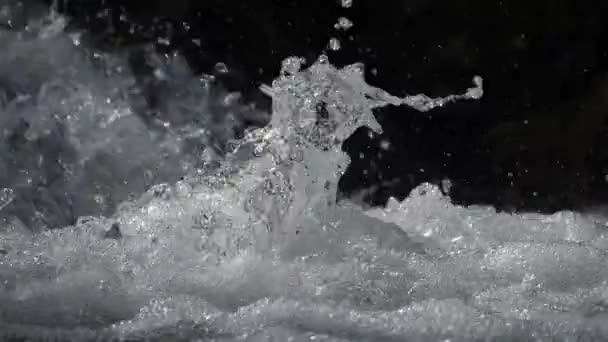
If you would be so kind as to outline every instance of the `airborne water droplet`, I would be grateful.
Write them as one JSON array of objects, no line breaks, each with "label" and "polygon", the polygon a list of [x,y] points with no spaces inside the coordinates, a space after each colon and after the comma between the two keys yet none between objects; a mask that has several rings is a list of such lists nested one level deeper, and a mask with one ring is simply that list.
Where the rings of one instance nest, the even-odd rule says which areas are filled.
[{"label": "airborne water droplet", "polygon": [[347,30],[349,29],[353,26],[353,22],[348,19],[349,18],[342,17],[340,18],[339,18],[337,23],[334,26],[335,29]]},{"label": "airborne water droplet", "polygon": [[340,41],[336,38],[331,38],[329,42],[329,47],[332,51],[336,51],[340,50],[341,46],[341,45]]},{"label": "airborne water droplet", "polygon": [[352,5],[352,0],[341,0],[341,6],[344,8],[350,8]]},{"label": "airborne water droplet", "polygon": [[229,70],[226,64],[222,62],[217,62],[215,66],[215,70],[220,73],[224,73],[224,74],[229,72]]},{"label": "airborne water droplet", "polygon": [[171,42],[168,38],[163,37],[159,37],[157,40],[157,43],[163,45],[168,46],[172,43]]}]

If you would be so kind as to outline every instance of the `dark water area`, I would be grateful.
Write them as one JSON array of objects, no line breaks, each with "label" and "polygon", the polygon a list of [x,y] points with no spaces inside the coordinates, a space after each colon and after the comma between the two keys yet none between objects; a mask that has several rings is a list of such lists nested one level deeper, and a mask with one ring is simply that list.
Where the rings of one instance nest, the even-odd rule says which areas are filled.
[{"label": "dark water area", "polygon": [[[444,178],[451,181],[450,195],[457,203],[494,205],[501,209],[551,212],[562,209],[580,209],[603,204],[607,199],[608,158],[601,147],[605,141],[607,48],[606,43],[608,5],[601,1],[493,1],[471,0],[448,3],[430,0],[404,1],[358,1],[345,10],[337,1],[166,1],[65,1],[62,9],[75,18],[73,24],[93,32],[100,45],[130,45],[153,40],[168,29],[164,22],[172,22],[170,46],[156,44],[163,50],[179,49],[185,53],[191,65],[198,71],[213,72],[214,64],[222,60],[233,72],[221,79],[226,87],[245,91],[247,99],[264,106],[270,105],[257,91],[257,86],[276,77],[281,59],[292,55],[305,56],[312,62],[333,35],[343,39],[342,50],[327,53],[336,65],[359,61],[365,63],[369,82],[397,94],[425,92],[435,95],[444,95],[467,85],[472,73],[483,75],[486,80],[486,95],[481,102],[462,103],[433,111],[430,115],[416,113],[403,108],[389,108],[375,112],[385,131],[383,135],[371,137],[363,130],[344,145],[354,162],[340,183],[344,195],[352,195],[364,189],[366,202],[383,205],[389,196],[404,197],[421,182],[440,183]],[[332,27],[339,16],[346,16],[356,24],[346,32],[339,32]],[[124,14],[142,27],[129,33],[131,25],[119,19]],[[101,7],[109,9],[107,17],[97,15]],[[390,142],[390,149],[380,148],[382,140]]]}]

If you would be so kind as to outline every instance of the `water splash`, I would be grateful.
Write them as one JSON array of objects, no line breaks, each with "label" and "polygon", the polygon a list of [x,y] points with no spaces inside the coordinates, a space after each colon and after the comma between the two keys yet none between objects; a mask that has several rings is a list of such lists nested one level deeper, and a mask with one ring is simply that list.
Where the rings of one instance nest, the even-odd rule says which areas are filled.
[{"label": "water splash", "polygon": [[[120,202],[135,198],[155,183],[174,182],[186,173],[200,166],[203,156],[209,161],[221,155],[229,141],[239,135],[245,122],[265,122],[267,115],[239,102],[238,95],[211,86],[209,78],[193,75],[180,55],[160,56],[144,49],[144,71],[132,75],[126,55],[132,51],[119,51],[115,55],[87,50],[87,42],[75,33],[66,34],[59,29],[65,26],[66,18],[55,15],[31,18],[22,30],[0,30],[0,43],[5,48],[0,54],[0,172],[0,186],[13,188],[16,198],[0,212],[0,219],[16,219],[33,231],[62,227],[74,223],[78,217],[99,214],[110,215]],[[149,109],[153,99],[155,103],[154,112]]]},{"label": "water splash", "polygon": [[340,30],[344,30],[344,31],[348,30],[354,26],[353,22],[347,18],[343,17],[339,17],[338,21],[334,26],[335,29]]},{"label": "water splash", "polygon": [[[608,300],[607,237],[601,218],[569,212],[550,215],[503,215],[488,207],[457,207],[434,186],[422,185],[402,202],[391,200],[386,207],[366,211],[350,203],[335,203],[336,183],[349,161],[340,144],[361,125],[380,131],[371,109],[391,105],[407,105],[423,111],[461,99],[477,99],[482,95],[481,78],[465,94],[436,99],[422,95],[399,98],[366,83],[359,63],[338,70],[323,56],[305,70],[301,58],[285,60],[282,75],[263,91],[273,98],[272,118],[268,126],[250,131],[243,139],[232,141],[229,153],[221,161],[209,160],[198,167],[183,171],[186,176],[176,183],[154,185],[140,197],[125,202],[110,216],[80,217],[76,224],[34,234],[17,220],[1,225],[0,235],[0,336],[5,339],[99,340],[192,339],[231,341],[255,340],[396,341],[404,340],[549,339],[553,338],[599,340],[608,336],[604,322]],[[14,95],[0,117],[6,123],[17,113],[36,126],[30,139],[48,134],[47,107],[58,113],[73,113],[76,121],[68,123],[69,132],[80,132],[77,151],[91,151],[115,146],[98,137],[115,137],[114,132],[127,126],[127,135],[147,130],[134,114],[116,118],[116,111],[132,108],[121,95],[130,86],[128,74],[100,72],[99,64],[77,60],[66,69],[51,68],[48,61],[57,58],[79,58],[70,39],[61,33],[50,40],[37,37],[12,42],[3,69],[20,64],[33,78],[15,71],[11,80],[26,96]],[[157,148],[149,140],[136,143],[124,156],[133,157]],[[198,84],[186,82],[181,89],[197,91]],[[94,117],[110,127],[89,124]],[[209,107],[193,101],[201,113]],[[39,83],[48,84],[43,91],[35,91]],[[116,146],[129,147],[121,140]]]}]

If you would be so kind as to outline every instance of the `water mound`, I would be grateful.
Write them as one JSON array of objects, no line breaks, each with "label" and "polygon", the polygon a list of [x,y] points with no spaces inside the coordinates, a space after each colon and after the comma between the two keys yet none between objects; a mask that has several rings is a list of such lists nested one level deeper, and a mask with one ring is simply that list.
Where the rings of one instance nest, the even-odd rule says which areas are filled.
[{"label": "water mound", "polygon": [[[480,78],[474,78],[475,87],[461,95],[436,100],[422,95],[398,98],[365,83],[361,65],[355,64],[338,70],[324,57],[302,71],[302,59],[286,59],[281,77],[263,90],[273,98],[272,120],[265,128],[250,130],[243,138],[229,141],[225,158],[203,158],[194,166],[178,169],[185,176],[177,182],[157,182],[140,196],[124,201],[106,215],[77,215],[79,220],[60,229],[34,231],[26,228],[14,206],[24,202],[22,188],[35,181],[36,160],[25,159],[29,168],[19,166],[17,159],[7,163],[5,155],[19,156],[17,149],[2,155],[3,174],[20,175],[27,169],[23,183],[13,181],[0,192],[0,210],[7,218],[0,228],[0,336],[5,339],[52,340],[183,340],[252,341],[285,340],[364,341],[516,339],[605,339],[608,335],[605,325],[608,298],[607,241],[604,225],[597,218],[567,211],[553,215],[506,215],[486,207],[461,207],[452,204],[436,187],[424,184],[402,202],[391,200],[386,207],[366,211],[348,202],[336,203],[336,184],[349,161],[340,144],[361,125],[380,131],[371,109],[381,105],[409,105],[423,111],[461,99],[477,99],[482,95]],[[49,134],[60,134],[71,148],[72,160],[87,163],[83,157],[125,148],[123,156],[138,157],[115,166],[130,169],[135,161],[155,163],[162,148],[180,146],[182,135],[169,133],[156,140],[140,116],[128,114],[133,105],[122,95],[131,85],[123,74],[104,74],[106,69],[84,58],[58,69],[38,62],[41,52],[64,58],[75,58],[73,40],[61,32],[52,37],[20,39],[12,44],[25,44],[28,49],[14,47],[12,59],[0,59],[0,67],[21,66],[8,84],[21,84],[1,110],[0,120],[13,130],[4,138],[23,149],[38,151]],[[91,169],[83,169],[76,184],[65,180],[55,186],[90,186]],[[179,165],[184,155],[170,152],[167,164]],[[199,85],[186,82],[179,87],[195,92]],[[44,86],[49,78],[57,80],[58,87]],[[120,174],[113,171],[99,185]],[[38,180],[38,189],[52,185]]]}]

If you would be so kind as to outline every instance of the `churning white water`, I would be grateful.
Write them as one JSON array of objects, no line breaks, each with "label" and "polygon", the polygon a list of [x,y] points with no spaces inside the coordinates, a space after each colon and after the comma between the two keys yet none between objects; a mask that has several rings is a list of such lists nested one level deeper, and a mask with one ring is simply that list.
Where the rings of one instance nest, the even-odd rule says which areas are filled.
[{"label": "churning white water", "polygon": [[[22,118],[31,124],[24,129],[22,146],[54,133],[58,126],[69,145],[74,166],[65,169],[73,174],[59,185],[75,196],[74,212],[86,212],[87,205],[103,205],[110,195],[144,189],[144,168],[185,175],[181,181],[154,185],[142,195],[126,200],[105,217],[81,216],[76,224],[48,231],[54,221],[44,218],[52,213],[39,212],[30,225],[8,212],[0,231],[0,335],[3,339],[92,341],[97,340],[302,341],[509,340],[598,340],[608,338],[608,279],[606,230],[601,219],[566,211],[550,216],[501,214],[488,207],[462,207],[454,205],[434,186],[422,185],[401,203],[391,199],[385,208],[365,210],[347,202],[335,204],[336,183],[349,162],[340,144],[363,124],[377,131],[381,129],[370,111],[377,106],[408,105],[424,111],[460,99],[477,99],[482,95],[480,78],[466,94],[437,100],[418,95],[401,100],[365,83],[360,64],[336,70],[324,56],[306,70],[300,70],[301,59],[286,59],[281,76],[270,86],[262,88],[273,100],[272,120],[266,128],[249,131],[245,138],[231,142],[230,153],[219,161],[202,150],[199,164],[182,153],[185,137],[205,140],[206,130],[194,126],[152,135],[133,110],[127,94],[133,83],[120,54],[90,54],[77,35],[64,33],[60,17],[30,25],[27,30],[0,32],[0,88],[11,89],[3,94],[0,111],[0,128],[16,127]],[[186,76],[177,55],[158,71],[177,75],[174,98],[167,99],[168,109],[208,117],[214,100],[202,78]],[[10,185],[0,184],[0,210],[6,211],[18,201],[17,190],[42,177],[34,171],[18,173],[26,166],[45,162],[23,156],[18,163],[0,159],[0,172],[16,175]],[[113,165],[109,176],[90,178],[104,163]],[[103,162],[92,163],[103,152]],[[112,184],[113,178],[129,180]]]}]

